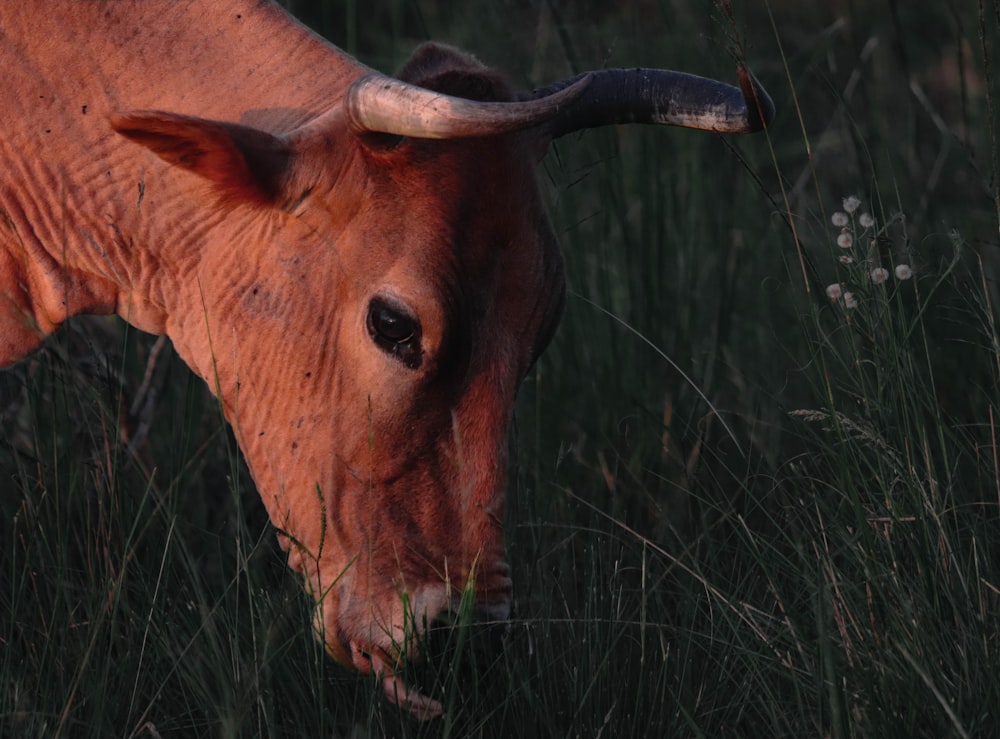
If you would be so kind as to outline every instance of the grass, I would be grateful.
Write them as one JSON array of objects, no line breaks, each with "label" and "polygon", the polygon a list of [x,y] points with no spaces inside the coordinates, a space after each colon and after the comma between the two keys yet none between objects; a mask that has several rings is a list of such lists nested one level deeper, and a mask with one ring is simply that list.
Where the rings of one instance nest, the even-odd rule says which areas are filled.
[{"label": "grass", "polygon": [[[997,153],[997,8],[831,6],[776,1],[737,7],[736,30],[780,110],[768,136],[729,140],[689,131],[606,129],[560,140],[540,174],[567,262],[571,292],[560,332],[521,390],[512,443],[508,546],[515,577],[515,620],[501,650],[464,628],[434,634],[431,660],[415,669],[414,680],[445,703],[446,719],[417,725],[381,700],[371,680],[347,673],[326,659],[312,637],[305,595],[286,570],[263,511],[214,401],[169,349],[109,319],[71,321],[40,353],[0,376],[0,687],[0,736],[984,736],[994,732],[1000,700],[1000,508]],[[431,36],[475,51],[528,87],[592,66],[663,65],[732,80],[733,25],[711,4],[476,3],[383,3],[361,12],[353,3],[311,5],[309,20],[376,67],[393,69],[417,40]],[[854,246],[841,250],[831,218],[850,194],[863,201],[848,222]],[[872,267],[910,264],[912,278],[872,284]],[[833,282],[854,294],[857,308],[826,296]]]}]

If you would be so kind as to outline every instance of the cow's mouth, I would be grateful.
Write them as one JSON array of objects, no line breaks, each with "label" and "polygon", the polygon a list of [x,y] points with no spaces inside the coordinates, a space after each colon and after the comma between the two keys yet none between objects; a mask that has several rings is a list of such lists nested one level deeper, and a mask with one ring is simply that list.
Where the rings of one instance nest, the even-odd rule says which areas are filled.
[{"label": "cow's mouth", "polygon": [[418,720],[427,720],[440,717],[444,710],[441,703],[408,687],[404,680],[396,675],[393,666],[393,660],[384,654],[378,647],[366,648],[353,641],[350,644],[352,661],[355,667],[363,673],[372,673],[379,677],[384,694],[390,702],[408,711]]},{"label": "cow's mouth", "polygon": [[[379,611],[393,616],[375,619],[369,610],[340,612],[340,623],[349,624],[361,622],[361,628],[347,630],[337,629],[338,639],[324,639],[324,635],[332,632],[324,621],[322,605],[316,611],[317,636],[326,644],[327,652],[341,664],[352,667],[362,673],[376,676],[387,700],[422,721],[440,717],[445,712],[442,703],[410,687],[402,676],[406,664],[420,655],[424,647],[430,646],[433,653],[435,645],[423,642],[421,637],[428,636],[436,627],[467,626],[486,627],[493,646],[499,647],[503,635],[507,633],[511,606],[512,584],[508,565],[501,561],[494,565],[488,578],[480,578],[478,591],[471,597],[471,591],[457,593],[448,585],[419,587],[408,596],[395,590],[386,592],[390,605]],[[470,611],[469,597],[475,602]],[[350,601],[347,597],[336,602]]]}]

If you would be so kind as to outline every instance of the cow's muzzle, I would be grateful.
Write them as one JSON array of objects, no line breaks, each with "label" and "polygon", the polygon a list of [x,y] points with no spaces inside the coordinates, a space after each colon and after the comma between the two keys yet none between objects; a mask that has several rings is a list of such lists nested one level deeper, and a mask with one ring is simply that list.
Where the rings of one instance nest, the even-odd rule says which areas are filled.
[{"label": "cow's muzzle", "polygon": [[[406,662],[418,657],[429,637],[449,632],[458,624],[488,631],[490,649],[499,649],[508,633],[512,602],[512,583],[509,566],[503,560],[495,562],[490,568],[477,571],[464,592],[451,587],[428,586],[406,595],[400,594],[398,602],[413,609],[403,615],[402,626],[395,618],[391,627],[383,624],[374,643],[353,639],[341,632],[339,645],[328,644],[327,649],[339,661],[349,664],[361,672],[376,675],[387,699],[422,720],[436,718],[444,713],[440,702],[409,687],[400,674]],[[437,652],[431,645],[430,653]]]}]

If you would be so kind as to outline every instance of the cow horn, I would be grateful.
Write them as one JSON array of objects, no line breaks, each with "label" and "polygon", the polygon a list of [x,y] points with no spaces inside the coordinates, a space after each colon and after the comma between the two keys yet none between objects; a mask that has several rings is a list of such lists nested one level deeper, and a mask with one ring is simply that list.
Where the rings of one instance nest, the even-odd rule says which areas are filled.
[{"label": "cow horn", "polygon": [[358,132],[377,132],[419,138],[441,139],[496,135],[534,127],[552,118],[581,95],[591,79],[586,74],[566,83],[549,95],[525,101],[509,102],[481,102],[442,94],[375,73],[358,78],[349,88],[345,102],[346,114],[353,129]]},{"label": "cow horn", "polygon": [[[590,82],[585,92],[546,123],[545,132],[553,139],[581,129],[621,123],[635,123],[672,125],[724,133],[749,133],[761,130],[773,120],[774,105],[769,95],[743,64],[739,64],[737,70],[740,84],[739,88],[713,80],[674,71],[636,68],[607,70],[586,73]],[[554,84],[526,95],[523,99],[545,99],[563,89],[572,89],[579,77]]]}]

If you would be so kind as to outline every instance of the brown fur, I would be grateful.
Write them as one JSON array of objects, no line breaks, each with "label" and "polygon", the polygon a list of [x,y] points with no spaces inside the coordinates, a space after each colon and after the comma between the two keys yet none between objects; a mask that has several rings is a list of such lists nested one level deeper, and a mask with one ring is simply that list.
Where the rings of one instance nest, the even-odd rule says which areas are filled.
[{"label": "brown fur", "polygon": [[485,66],[472,56],[449,46],[432,42],[424,44],[417,48],[398,73],[399,79],[433,90],[455,96],[480,101],[508,102],[514,99],[514,93],[503,74]]}]

